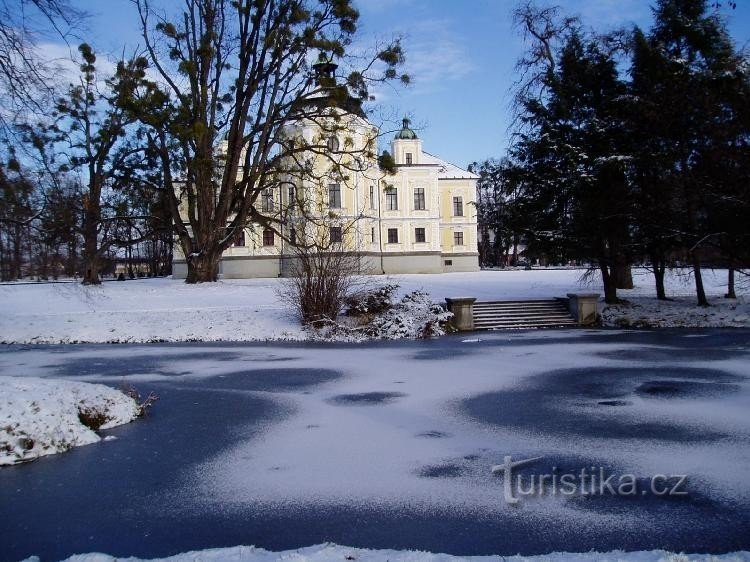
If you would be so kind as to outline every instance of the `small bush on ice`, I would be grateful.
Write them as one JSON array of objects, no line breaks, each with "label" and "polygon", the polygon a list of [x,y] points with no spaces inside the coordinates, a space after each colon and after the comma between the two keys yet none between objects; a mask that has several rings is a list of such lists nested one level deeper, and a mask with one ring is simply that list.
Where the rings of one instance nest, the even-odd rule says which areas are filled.
[{"label": "small bush on ice", "polygon": [[120,389],[125,395],[133,399],[136,403],[138,407],[138,416],[140,417],[144,416],[147,412],[160,397],[153,392],[150,392],[148,396],[142,401],[141,394],[133,386],[127,383],[123,383]]}]

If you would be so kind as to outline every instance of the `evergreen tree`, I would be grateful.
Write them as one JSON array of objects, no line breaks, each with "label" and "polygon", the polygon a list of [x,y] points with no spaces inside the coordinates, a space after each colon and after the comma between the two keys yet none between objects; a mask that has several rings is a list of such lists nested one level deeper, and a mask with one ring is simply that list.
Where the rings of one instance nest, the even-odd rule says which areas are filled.
[{"label": "evergreen tree", "polygon": [[730,155],[741,156],[742,134],[737,112],[742,105],[743,94],[738,95],[742,63],[734,49],[723,22],[704,0],[659,0],[654,10],[655,23],[647,37],[637,29],[633,35],[632,92],[634,104],[630,118],[635,148],[634,182],[638,191],[640,239],[652,262],[660,298],[664,298],[663,274],[669,252],[682,247],[687,253],[692,267],[698,304],[708,306],[701,273],[702,250],[720,240],[737,240],[736,236],[723,236],[722,229],[711,216],[718,217],[717,211],[734,213],[736,201],[728,206],[719,204],[739,179],[737,166],[726,166],[723,172],[715,165]]},{"label": "evergreen tree", "polygon": [[625,84],[619,79],[616,62],[597,39],[574,30],[564,44],[554,67],[545,77],[546,97],[527,99],[522,120],[529,127],[516,146],[514,153],[525,172],[535,220],[532,242],[573,258],[595,261],[602,275],[606,303],[617,302],[617,286],[623,282],[619,273],[629,264],[629,247],[630,197],[625,172],[628,157],[623,152],[620,99],[625,92]]}]

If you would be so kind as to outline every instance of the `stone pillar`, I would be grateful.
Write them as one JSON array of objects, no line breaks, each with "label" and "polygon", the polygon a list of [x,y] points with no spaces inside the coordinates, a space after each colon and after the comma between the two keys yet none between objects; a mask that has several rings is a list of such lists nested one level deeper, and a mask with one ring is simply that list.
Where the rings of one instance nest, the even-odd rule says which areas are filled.
[{"label": "stone pillar", "polygon": [[588,325],[593,324],[597,321],[598,315],[598,302],[600,295],[599,293],[568,293],[568,307],[571,314],[577,321],[579,325]]},{"label": "stone pillar", "polygon": [[453,323],[457,330],[462,331],[470,331],[474,330],[474,326],[473,305],[477,298],[467,297],[460,297],[458,298],[446,298],[447,309],[454,314]]}]

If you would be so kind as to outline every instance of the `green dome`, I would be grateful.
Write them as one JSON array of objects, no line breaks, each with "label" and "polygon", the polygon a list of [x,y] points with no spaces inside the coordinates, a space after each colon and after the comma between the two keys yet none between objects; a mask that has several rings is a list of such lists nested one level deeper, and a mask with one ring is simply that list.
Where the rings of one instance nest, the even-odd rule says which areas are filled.
[{"label": "green dome", "polygon": [[395,139],[408,140],[414,140],[418,138],[416,134],[410,127],[410,120],[404,117],[402,129],[396,134]]}]

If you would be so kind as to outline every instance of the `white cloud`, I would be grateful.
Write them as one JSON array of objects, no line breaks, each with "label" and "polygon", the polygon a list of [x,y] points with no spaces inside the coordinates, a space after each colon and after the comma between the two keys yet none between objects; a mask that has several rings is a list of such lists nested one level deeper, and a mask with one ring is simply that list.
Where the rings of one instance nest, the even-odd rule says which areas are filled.
[{"label": "white cloud", "polygon": [[[63,87],[70,83],[79,84],[81,58],[76,45],[69,45],[62,43],[49,43],[40,43],[37,48],[38,54],[41,59],[55,68],[56,79]],[[114,75],[116,68],[116,63],[105,55],[96,53],[97,59],[95,64],[98,76],[102,80]]]},{"label": "white cloud", "polygon": [[420,21],[411,27],[403,42],[406,58],[405,72],[410,75],[413,85],[413,92],[422,94],[440,89],[446,83],[463,78],[477,68],[461,37],[453,30],[453,26],[449,20],[432,19]]}]

